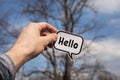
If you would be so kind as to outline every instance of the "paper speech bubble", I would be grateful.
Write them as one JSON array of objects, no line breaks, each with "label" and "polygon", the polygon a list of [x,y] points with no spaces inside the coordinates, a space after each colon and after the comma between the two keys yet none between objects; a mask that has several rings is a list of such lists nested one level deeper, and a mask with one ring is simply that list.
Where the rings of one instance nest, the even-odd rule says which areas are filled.
[{"label": "paper speech bubble", "polygon": [[73,54],[76,55],[80,54],[83,44],[84,39],[80,36],[66,32],[62,31],[58,31],[57,35],[58,33],[58,38],[56,42],[54,44],[55,49],[63,51],[68,53],[69,57],[73,60],[72,54],[73,56]]}]

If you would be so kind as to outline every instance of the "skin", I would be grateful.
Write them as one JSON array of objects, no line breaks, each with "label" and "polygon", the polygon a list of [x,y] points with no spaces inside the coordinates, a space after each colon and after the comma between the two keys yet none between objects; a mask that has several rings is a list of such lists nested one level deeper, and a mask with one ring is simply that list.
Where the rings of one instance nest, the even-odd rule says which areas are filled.
[{"label": "skin", "polygon": [[45,49],[46,49],[47,46],[51,46],[50,44],[55,41],[57,40],[57,33],[56,35],[57,29],[50,25],[50,24],[43,22],[41,23],[30,23],[27,27],[26,26],[23,30],[16,41],[12,48],[5,53],[7,55],[11,58],[15,66],[17,71],[18,71],[21,66],[28,61],[37,56]]}]

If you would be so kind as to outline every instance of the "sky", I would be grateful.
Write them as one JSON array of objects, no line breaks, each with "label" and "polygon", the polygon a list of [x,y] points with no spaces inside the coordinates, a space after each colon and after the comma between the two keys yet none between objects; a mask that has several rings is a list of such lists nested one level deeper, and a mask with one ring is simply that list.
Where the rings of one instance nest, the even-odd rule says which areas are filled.
[{"label": "sky", "polygon": [[[93,6],[94,6],[99,13],[98,16],[101,21],[103,21],[101,20],[105,21],[106,27],[107,27],[104,33],[108,33],[107,34],[106,38],[97,42],[94,42],[92,46],[95,47],[96,51],[93,53],[99,56],[98,57],[101,61],[102,62],[105,64],[106,64],[107,69],[118,75],[120,74],[120,61],[119,63],[120,59],[120,8],[119,10],[120,6],[120,0],[92,0],[94,1],[89,4]],[[89,43],[89,40],[88,41]]]},{"label": "sky", "polygon": [[[120,59],[120,28],[120,0],[90,0],[90,1],[89,5],[93,7],[97,12],[97,14],[95,16],[96,20],[97,20],[105,24],[105,28],[100,32],[107,35],[106,36],[104,39],[93,42],[92,46],[95,50],[94,49],[93,54],[97,55],[96,59],[97,58],[99,58],[100,61],[104,64],[106,64],[107,69],[120,76],[119,73],[120,75],[120,61],[119,63]],[[24,16],[19,19],[17,18],[21,17],[17,15],[17,14],[11,13],[15,15],[12,16],[11,22],[14,22],[14,25],[20,27],[21,25],[24,26],[29,23],[29,20]],[[13,4],[15,3],[13,3],[9,0],[5,0],[6,2],[6,4],[2,7],[0,8],[2,11],[3,12],[7,11],[12,9],[16,13],[21,13],[18,11],[22,8],[16,6],[18,5],[18,6],[21,4],[17,3],[17,4],[15,7]],[[34,67],[36,67],[36,65],[41,65],[38,67],[42,67],[47,63],[44,63],[43,58],[44,57],[40,56],[38,57],[33,60],[28,62],[27,65]],[[89,43],[91,40],[86,38],[86,36],[82,36],[85,37],[85,41]],[[40,58],[42,62],[43,60],[43,62],[40,63],[39,61],[36,62],[36,60],[39,60]],[[93,14],[92,13],[88,13],[89,15],[87,16],[93,16]],[[18,19],[17,21],[15,20]],[[1,15],[1,11],[0,13]],[[89,36],[88,34],[87,36]],[[32,63],[34,64],[31,64]]]}]

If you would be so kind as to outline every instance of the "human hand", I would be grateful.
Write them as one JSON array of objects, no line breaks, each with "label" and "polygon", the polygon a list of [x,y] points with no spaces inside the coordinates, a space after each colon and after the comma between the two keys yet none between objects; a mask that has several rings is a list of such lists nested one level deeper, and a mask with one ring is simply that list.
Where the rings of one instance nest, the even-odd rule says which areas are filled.
[{"label": "human hand", "polygon": [[56,35],[57,30],[54,27],[47,23],[43,22],[41,23],[33,23],[29,24],[26,28],[24,28],[17,40],[13,47],[7,52],[6,53],[13,61],[17,70],[21,67],[19,66],[22,66],[24,63],[40,54],[40,52],[42,52],[45,48],[47,46],[51,43],[55,41],[56,41],[57,37],[57,33]]}]

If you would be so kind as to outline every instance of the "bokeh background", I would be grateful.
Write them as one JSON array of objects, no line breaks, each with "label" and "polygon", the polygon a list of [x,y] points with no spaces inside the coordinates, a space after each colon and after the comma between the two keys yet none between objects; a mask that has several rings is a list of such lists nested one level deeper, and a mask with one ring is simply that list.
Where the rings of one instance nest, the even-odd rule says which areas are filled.
[{"label": "bokeh background", "polygon": [[52,49],[48,49],[41,54],[37,57],[23,65],[19,71],[16,76],[16,80],[120,80],[120,26],[120,0],[0,0],[0,52],[1,54],[5,53],[8,49],[10,49],[18,37],[23,28],[29,24],[31,22],[47,22],[54,26],[59,30],[63,30],[66,31],[80,35],[84,37],[84,45],[82,49],[81,55],[74,56],[74,61],[70,61],[68,57],[65,52],[58,51],[53,48]]}]

